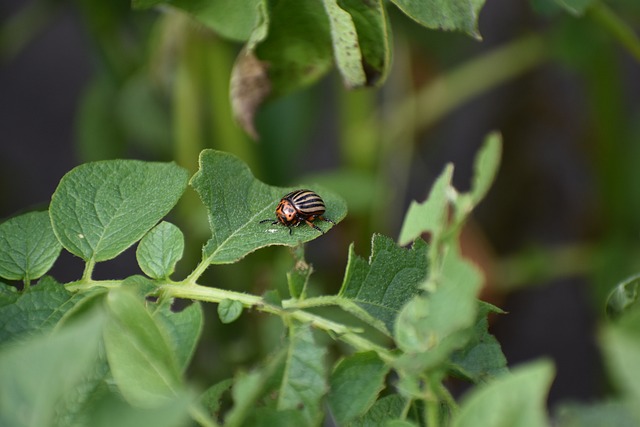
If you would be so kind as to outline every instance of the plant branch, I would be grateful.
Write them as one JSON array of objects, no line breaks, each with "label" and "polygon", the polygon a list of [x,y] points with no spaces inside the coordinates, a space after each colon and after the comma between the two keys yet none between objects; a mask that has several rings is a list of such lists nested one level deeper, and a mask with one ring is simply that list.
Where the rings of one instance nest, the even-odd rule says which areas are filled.
[{"label": "plant branch", "polygon": [[596,2],[588,11],[589,15],[593,18],[612,34],[615,39],[623,46],[627,49],[630,54],[640,63],[640,40],[631,27],[625,22],[611,9],[603,2]]}]

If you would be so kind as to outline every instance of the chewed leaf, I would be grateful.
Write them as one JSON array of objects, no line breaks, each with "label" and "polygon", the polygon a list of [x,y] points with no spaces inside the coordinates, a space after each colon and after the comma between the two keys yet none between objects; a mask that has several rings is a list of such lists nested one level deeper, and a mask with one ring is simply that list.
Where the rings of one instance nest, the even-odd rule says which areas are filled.
[{"label": "chewed leaf", "polygon": [[[273,224],[269,221],[261,223],[265,219],[275,220],[275,210],[280,199],[289,192],[296,189],[270,186],[256,179],[246,164],[233,155],[215,150],[204,150],[200,156],[200,169],[191,180],[191,184],[200,196],[207,209],[212,236],[203,249],[203,255],[212,264],[233,263],[259,248],[272,245],[296,246],[301,242],[306,242],[321,236],[320,232],[303,223],[291,230],[279,224]],[[347,210],[345,201],[334,193],[314,186],[305,186],[321,196],[326,206],[325,217],[337,223],[345,217]],[[334,224],[316,219],[315,223],[325,234]]]},{"label": "chewed leaf", "polygon": [[355,305],[341,304],[341,307],[366,320],[386,334],[390,334],[397,316],[404,304],[419,292],[419,287],[427,274],[427,246],[425,242],[418,239],[410,250],[398,247],[391,239],[381,235],[374,235],[372,241],[372,253],[368,261],[356,255],[351,246],[347,268],[339,295],[354,303]]},{"label": "chewed leaf", "polygon": [[52,266],[61,251],[62,247],[54,235],[48,213],[49,212],[31,212],[10,219],[0,225],[0,277],[11,280],[22,280],[28,282],[44,275]]},{"label": "chewed leaf", "polygon": [[73,169],[63,177],[52,197],[50,208],[50,214],[54,232],[58,239],[67,250],[87,261],[91,260],[97,262],[112,259],[136,242],[164,216],[177,202],[187,185],[188,175],[186,170],[172,163],[159,163],[130,160],[112,160],[83,164]]}]

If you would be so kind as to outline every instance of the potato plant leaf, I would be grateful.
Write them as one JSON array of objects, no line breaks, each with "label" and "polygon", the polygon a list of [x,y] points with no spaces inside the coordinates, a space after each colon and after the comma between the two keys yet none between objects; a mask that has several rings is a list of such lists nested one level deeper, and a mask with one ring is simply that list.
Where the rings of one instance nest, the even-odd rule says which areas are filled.
[{"label": "potato plant leaf", "polygon": [[551,361],[541,360],[514,369],[512,374],[505,374],[491,382],[477,387],[464,396],[459,410],[454,417],[452,427],[483,426],[490,427],[507,425],[517,427],[545,427],[550,425],[546,415],[546,397],[554,375],[554,369]]},{"label": "potato plant leaf", "polygon": [[332,414],[338,425],[346,425],[357,417],[362,415],[372,407],[384,385],[384,380],[390,368],[373,352],[365,352],[352,355],[343,359],[337,364],[330,377],[330,391],[328,397],[328,403]]},{"label": "potato plant leaf", "polygon": [[223,299],[218,305],[217,311],[221,322],[226,324],[231,323],[240,317],[243,310],[243,306],[239,301],[228,299]]},{"label": "potato plant leaf", "polygon": [[315,425],[322,419],[322,399],[328,390],[326,366],[325,365],[326,349],[316,342],[310,324],[294,324],[290,326],[289,346],[285,364],[285,369],[278,398],[277,410],[297,410],[303,413],[307,425]]},{"label": "potato plant leaf", "polygon": [[481,39],[480,33],[478,32],[477,23],[479,13],[484,4],[485,0],[392,0],[392,2],[402,10],[407,15],[422,25],[429,28],[436,29],[461,31],[466,33],[477,39]]},{"label": "potato plant leaf", "polygon": [[176,263],[182,258],[184,247],[184,236],[179,228],[168,222],[163,221],[152,229],[143,237],[138,246],[136,252],[136,258],[141,269],[148,276],[154,279],[159,279],[168,278],[174,271]]},{"label": "potato plant leaf", "polygon": [[45,331],[54,326],[70,310],[85,297],[79,294],[74,294],[66,290],[64,286],[49,277],[43,277],[38,284],[30,287],[20,294],[15,294],[15,299],[10,303],[0,306],[0,344],[24,338],[24,335]]},{"label": "potato plant leaf", "polygon": [[107,299],[108,318],[104,330],[104,341],[107,357],[115,382],[122,394],[130,404],[142,406],[154,406],[170,400],[175,397],[182,387],[182,380],[177,358],[169,343],[168,338],[154,318],[149,313],[140,299],[134,293],[121,289],[116,289],[109,292]]},{"label": "potato plant leaf", "polygon": [[50,208],[50,214],[54,232],[65,249],[87,261],[97,262],[112,259],[136,242],[162,218],[177,202],[187,185],[188,175],[186,170],[172,163],[159,163],[130,160],[111,160],[83,164],[68,172],[62,179],[52,197]]},{"label": "potato plant leaf", "polygon": [[608,325],[601,333],[600,342],[604,353],[606,365],[614,383],[623,392],[623,396],[626,401],[632,403],[636,417],[640,418],[640,410],[636,407],[640,397],[640,372],[637,368],[640,357],[640,312],[637,308],[624,314],[613,324]]},{"label": "potato plant leaf", "polygon": [[0,224],[0,277],[10,280],[20,280],[26,283],[39,278],[49,270],[57,258],[62,248],[53,232],[48,212],[30,212],[10,219]]},{"label": "potato plant leaf", "polygon": [[194,301],[191,305],[180,311],[174,312],[171,308],[171,304],[165,304],[157,310],[154,311],[153,316],[168,338],[168,342],[173,352],[176,356],[178,363],[183,373],[186,370],[192,358],[201,335],[204,322],[204,315],[202,305],[199,301]]},{"label": "potato plant leaf", "polygon": [[34,336],[16,345],[4,346],[0,352],[0,426],[45,426],[54,425],[53,421],[62,401],[82,383],[84,377],[89,375],[98,358],[100,336],[104,321],[104,317],[94,312],[91,316],[49,334]]},{"label": "potato plant leaf", "polygon": [[[320,232],[303,223],[297,227],[293,227],[290,234],[288,228],[270,221],[260,223],[266,219],[275,219],[275,210],[280,199],[296,187],[285,188],[270,186],[261,182],[254,177],[246,164],[233,155],[215,150],[204,150],[200,156],[200,168],[190,182],[207,208],[212,237],[203,248],[203,255],[207,261],[213,264],[235,263],[249,253],[266,246],[275,245],[295,246],[302,242],[306,242],[321,236]],[[313,186],[306,186],[323,197],[326,207],[325,216],[337,223],[346,216],[347,209],[345,201],[332,192]],[[326,232],[334,225],[316,219],[316,225]]]},{"label": "potato plant leaf", "polygon": [[355,254],[353,244],[350,248],[349,258],[342,286],[338,295],[346,300],[341,307],[368,322],[387,335],[391,335],[396,317],[406,302],[419,292],[419,287],[427,274],[427,244],[420,239],[416,241],[411,249],[400,248],[389,238],[375,233],[372,239],[372,252],[368,261]]}]

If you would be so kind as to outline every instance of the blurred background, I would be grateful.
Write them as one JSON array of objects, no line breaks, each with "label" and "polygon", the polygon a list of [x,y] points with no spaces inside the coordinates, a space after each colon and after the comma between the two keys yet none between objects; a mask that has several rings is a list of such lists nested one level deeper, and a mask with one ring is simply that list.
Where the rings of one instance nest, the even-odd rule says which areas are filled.
[{"label": "blurred background", "polygon": [[[0,0],[0,221],[28,209],[44,209],[63,174],[82,162],[121,157],[176,162],[195,173],[198,153],[206,147],[229,151],[245,160],[259,179],[272,185],[321,184],[341,194],[348,202],[349,217],[327,235],[308,244],[306,256],[316,270],[311,283],[316,294],[339,290],[351,241],[360,255],[368,258],[371,233],[378,232],[396,238],[409,202],[426,198],[432,182],[448,161],[455,164],[454,186],[463,191],[469,187],[473,158],[487,132],[499,129],[504,139],[503,161],[495,184],[462,236],[464,250],[486,271],[485,298],[509,313],[493,319],[492,329],[511,365],[545,355],[554,359],[558,367],[549,402],[590,401],[609,393],[597,346],[598,325],[603,321],[606,296],[616,284],[640,270],[640,53],[640,3],[634,0],[618,0],[594,6],[581,16],[572,16],[550,0],[488,0],[478,19],[482,42],[462,34],[425,29],[388,4],[393,37],[393,63],[386,83],[379,89],[347,91],[335,70],[314,85],[266,103],[255,120],[261,141],[252,141],[233,120],[229,100],[229,75],[242,44],[221,38],[177,10],[132,11],[127,1]],[[253,313],[231,327],[220,325],[211,306],[205,332],[191,375],[205,384],[230,376],[229,366],[248,365],[277,342],[277,328],[269,317]],[[260,293],[274,287],[286,291],[285,273],[293,261],[286,248],[270,248],[254,253],[236,265],[212,267],[202,284]],[[185,231],[188,249],[175,277],[184,277],[197,263],[202,243],[209,237],[206,217],[193,190],[188,190],[170,219]],[[132,249],[116,260],[97,265],[96,277],[123,278],[139,272]],[[83,273],[80,261],[64,253],[51,273],[61,281],[75,280]]]}]

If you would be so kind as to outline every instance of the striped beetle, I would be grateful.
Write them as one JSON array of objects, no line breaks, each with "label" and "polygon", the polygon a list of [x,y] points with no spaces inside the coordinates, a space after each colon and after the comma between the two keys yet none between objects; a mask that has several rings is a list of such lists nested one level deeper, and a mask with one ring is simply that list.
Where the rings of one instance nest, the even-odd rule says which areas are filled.
[{"label": "striped beetle", "polygon": [[302,189],[287,194],[281,199],[275,211],[276,219],[269,219],[261,220],[260,223],[272,221],[272,226],[279,223],[289,228],[289,234],[293,234],[291,227],[296,226],[303,222],[324,234],[322,230],[312,222],[317,219],[329,222],[335,225],[335,222],[322,216],[325,212],[325,204],[321,197],[313,191]]}]

